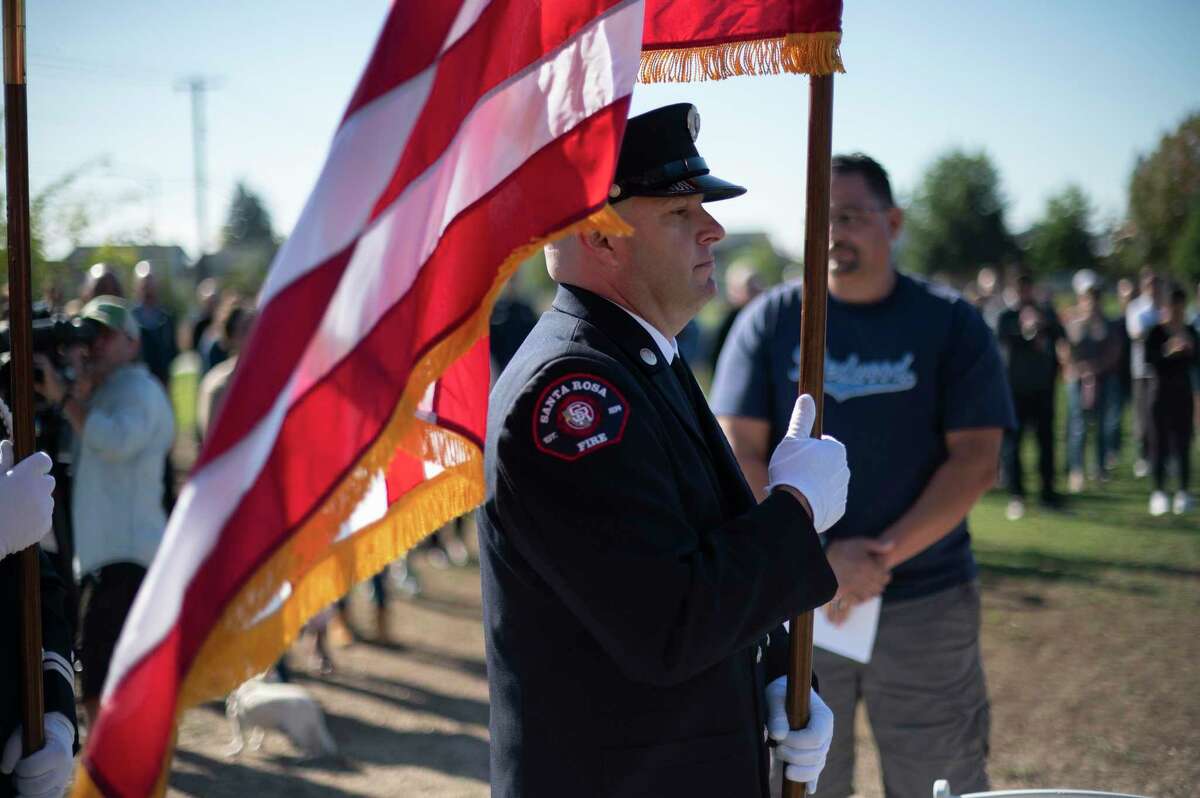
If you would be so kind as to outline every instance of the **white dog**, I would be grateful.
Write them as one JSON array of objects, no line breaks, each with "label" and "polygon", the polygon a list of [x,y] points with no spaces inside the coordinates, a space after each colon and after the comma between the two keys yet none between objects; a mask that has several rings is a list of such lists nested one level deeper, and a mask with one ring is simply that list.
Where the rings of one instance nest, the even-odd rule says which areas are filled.
[{"label": "white dog", "polygon": [[251,730],[252,748],[257,749],[261,744],[264,730],[274,729],[283,733],[309,758],[337,755],[337,746],[326,726],[322,710],[310,693],[299,685],[267,682],[256,676],[242,684],[226,700],[226,711],[233,733],[229,755],[235,755],[244,749],[243,728]]}]

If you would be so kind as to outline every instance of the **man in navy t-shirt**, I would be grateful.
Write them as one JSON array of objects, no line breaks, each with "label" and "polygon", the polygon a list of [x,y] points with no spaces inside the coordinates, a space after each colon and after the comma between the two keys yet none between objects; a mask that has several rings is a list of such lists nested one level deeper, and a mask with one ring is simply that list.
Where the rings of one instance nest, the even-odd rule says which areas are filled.
[{"label": "man in navy t-shirt", "polygon": [[[979,593],[965,516],[995,480],[1003,430],[1015,426],[1010,394],[993,335],[975,309],[953,292],[895,271],[890,253],[902,223],[885,170],[864,154],[833,160],[824,430],[845,443],[852,474],[846,513],[825,535],[826,553],[840,584],[838,596],[823,610],[835,624],[844,621],[854,606],[882,594],[880,625],[871,661],[865,665],[817,648],[814,665],[821,675],[822,692],[836,716],[835,738],[820,785],[822,794],[834,798],[853,793],[854,713],[859,699],[865,700],[880,753],[887,796],[928,795],[936,778],[947,778],[958,793],[987,790],[988,703],[979,650]],[[763,496],[769,453],[785,433],[798,388],[801,287],[793,282],[762,295],[740,315],[720,356],[710,400],[751,486]]]}]

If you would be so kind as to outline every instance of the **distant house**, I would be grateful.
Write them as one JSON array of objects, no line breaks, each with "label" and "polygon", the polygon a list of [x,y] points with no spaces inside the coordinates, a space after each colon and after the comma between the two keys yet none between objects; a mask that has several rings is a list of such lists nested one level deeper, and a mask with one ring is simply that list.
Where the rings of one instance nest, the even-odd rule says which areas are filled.
[{"label": "distant house", "polygon": [[195,269],[198,279],[209,277],[226,278],[250,271],[256,271],[264,274],[279,246],[272,242],[247,242],[243,243],[226,244],[219,250],[204,255],[196,262]]},{"label": "distant house", "polygon": [[78,285],[82,282],[88,269],[95,263],[106,260],[115,260],[125,263],[134,263],[145,260],[149,262],[156,273],[172,281],[189,277],[190,259],[182,248],[176,245],[104,245],[102,246],[78,246],[63,261]]}]

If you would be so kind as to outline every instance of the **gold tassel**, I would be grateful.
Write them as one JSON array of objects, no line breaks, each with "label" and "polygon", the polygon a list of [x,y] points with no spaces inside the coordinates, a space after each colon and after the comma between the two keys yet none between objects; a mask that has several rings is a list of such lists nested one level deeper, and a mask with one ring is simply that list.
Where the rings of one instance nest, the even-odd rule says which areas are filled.
[{"label": "gold tassel", "polygon": [[[417,418],[415,412],[429,385],[486,333],[495,300],[518,266],[552,240],[580,232],[600,232],[612,235],[632,235],[633,229],[607,204],[584,219],[517,249],[500,265],[491,288],[471,317],[435,346],[415,365],[405,390],[382,433],[322,505],[300,529],[283,543],[237,592],[202,645],[181,686],[176,708],[175,725],[186,710],[231,691],[245,680],[271,666],[298,635],[306,621],[362,581],[394,561],[431,532],[483,501],[482,451],[466,438]],[[385,517],[341,541],[333,542],[344,521],[358,505],[377,474],[389,464],[398,449],[445,467],[437,476],[416,486],[389,508]],[[102,796],[80,763],[71,798],[98,798]],[[164,793],[174,749],[173,740],[164,760],[155,795]],[[284,582],[292,588],[277,610],[260,620],[257,616],[277,597]]]},{"label": "gold tassel", "polygon": [[643,83],[688,82],[725,79],[733,76],[790,73],[799,74],[826,75],[845,71],[840,56],[841,32],[821,32],[817,33],[795,33],[782,37],[672,50],[655,50],[642,52],[638,80]]},{"label": "gold tassel", "polygon": [[[417,419],[415,412],[429,385],[486,333],[495,299],[521,263],[554,239],[577,232],[594,231],[627,236],[633,231],[608,204],[584,219],[517,249],[500,266],[492,286],[474,314],[427,353],[413,370],[406,388],[383,432],[316,513],[270,557],[239,591],[199,652],[181,688],[180,711],[223,694],[270,665],[295,638],[306,621],[330,603],[398,557],[432,531],[478,504],[483,499],[482,452],[466,439]],[[447,467],[436,478],[420,484],[392,506],[384,519],[339,543],[330,545],[344,521],[359,503],[378,472],[388,466],[397,448]],[[277,594],[284,581],[292,582],[293,589],[278,612],[252,626],[254,619]]]}]

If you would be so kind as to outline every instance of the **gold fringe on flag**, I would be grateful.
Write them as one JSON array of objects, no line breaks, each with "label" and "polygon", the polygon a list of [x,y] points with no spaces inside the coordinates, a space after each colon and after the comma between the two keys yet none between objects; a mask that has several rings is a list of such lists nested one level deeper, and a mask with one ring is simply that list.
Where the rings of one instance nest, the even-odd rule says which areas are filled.
[{"label": "gold fringe on flag", "polygon": [[[500,266],[492,286],[473,315],[435,346],[417,364],[384,430],[324,503],[243,585],[203,644],[179,691],[175,723],[186,710],[231,691],[244,681],[271,666],[299,634],[308,619],[409,550],[431,532],[481,503],[484,497],[483,452],[470,440],[418,418],[415,411],[430,385],[487,332],[494,301],[520,264],[552,240],[576,233],[596,231],[612,235],[632,235],[632,229],[608,204],[583,219],[515,250]],[[374,480],[387,468],[398,449],[445,470],[414,487],[389,508],[384,518],[335,543],[342,525],[361,501]],[[71,798],[98,798],[102,795],[80,765]],[[174,747],[173,742],[166,755],[154,795],[164,794]]]},{"label": "gold fringe on flag", "polygon": [[815,33],[795,33],[771,39],[754,40],[680,49],[653,50],[642,52],[638,80],[642,83],[689,82],[723,79],[740,75],[757,75],[786,73],[824,75],[845,72],[839,51],[841,32],[819,32]]},{"label": "gold fringe on flag", "polygon": [[[520,264],[551,240],[577,232],[596,231],[618,235],[631,235],[632,230],[609,205],[582,220],[514,251],[500,266],[493,285],[474,314],[433,348],[418,363],[385,429],[320,509],[250,579],[226,609],[195,660],[181,689],[180,704],[185,709],[229,691],[246,679],[270,666],[295,638],[306,621],[359,582],[375,574],[437,528],[480,503],[483,498],[482,452],[467,439],[418,419],[415,412],[429,385],[486,333],[495,299]],[[398,449],[445,467],[439,475],[416,486],[391,507],[383,519],[340,542],[333,542],[345,520],[359,504],[373,480],[390,462]],[[255,624],[255,619],[277,594],[284,581],[293,586],[278,612]]]}]

